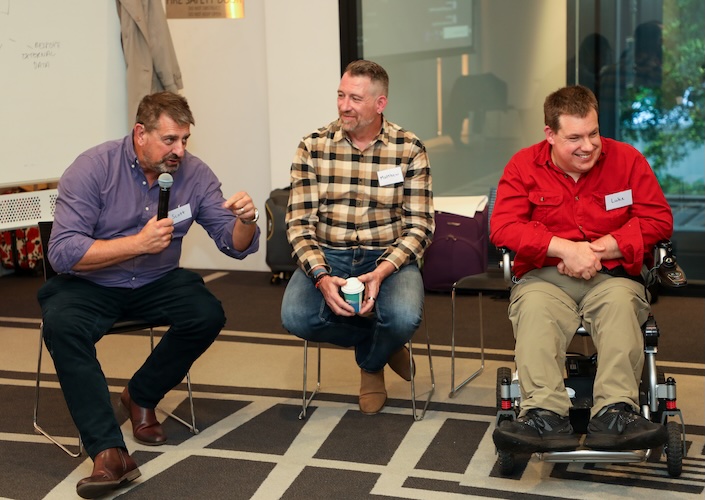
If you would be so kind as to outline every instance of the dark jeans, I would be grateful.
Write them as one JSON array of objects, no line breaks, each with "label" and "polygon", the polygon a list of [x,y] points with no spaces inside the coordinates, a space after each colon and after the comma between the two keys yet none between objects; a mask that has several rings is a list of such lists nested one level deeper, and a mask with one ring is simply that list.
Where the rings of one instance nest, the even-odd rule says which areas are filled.
[{"label": "dark jeans", "polygon": [[141,367],[128,383],[131,398],[137,405],[153,409],[166,393],[181,382],[193,363],[213,342],[226,322],[221,302],[211,294],[198,274],[182,269],[176,269],[153,283],[137,289],[109,288],[97,285],[87,280],[69,275],[60,275],[47,281],[37,293],[42,311],[45,344],[53,359],[67,405],[89,455],[93,458],[99,452],[112,447],[125,447],[124,441],[112,407],[106,380],[96,356],[95,345],[119,318],[165,322],[171,326]]}]

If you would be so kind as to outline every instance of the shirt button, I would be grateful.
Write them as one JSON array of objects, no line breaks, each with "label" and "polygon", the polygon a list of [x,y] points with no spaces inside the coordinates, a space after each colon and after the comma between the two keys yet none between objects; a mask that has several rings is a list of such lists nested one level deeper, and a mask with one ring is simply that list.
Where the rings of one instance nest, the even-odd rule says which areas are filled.
[{"label": "shirt button", "polygon": [[356,202],[356,206],[359,207],[363,206],[362,205],[362,201],[361,200],[357,200]]},{"label": "shirt button", "polygon": [[132,281],[136,280],[136,277],[133,276],[131,279],[132,279]]},{"label": "shirt button", "polygon": [[149,207],[148,206],[144,208],[146,209],[144,210],[149,211]]},{"label": "shirt button", "polygon": [[146,181],[142,181],[142,184],[145,185],[146,185]]},{"label": "shirt button", "polygon": [[544,197],[540,197],[540,201],[543,202],[544,201]]},{"label": "shirt button", "polygon": [[575,200],[578,201],[579,201],[579,196],[575,196]]}]

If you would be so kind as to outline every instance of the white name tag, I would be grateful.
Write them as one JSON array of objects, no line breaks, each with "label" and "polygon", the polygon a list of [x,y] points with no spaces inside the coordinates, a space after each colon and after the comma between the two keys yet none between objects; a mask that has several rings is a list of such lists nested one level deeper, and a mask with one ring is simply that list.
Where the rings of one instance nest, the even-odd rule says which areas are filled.
[{"label": "white name tag", "polygon": [[386,186],[398,183],[403,182],[403,177],[402,172],[400,167],[395,167],[393,168],[377,172],[379,182],[380,186]]},{"label": "white name tag", "polygon": [[167,216],[174,221],[174,224],[192,218],[192,213],[190,208],[190,204],[186,204],[186,205],[178,207],[169,211]]},{"label": "white name tag", "polygon": [[632,190],[630,189],[624,191],[612,194],[606,195],[605,198],[605,205],[607,211],[628,206],[633,204],[632,194]]}]

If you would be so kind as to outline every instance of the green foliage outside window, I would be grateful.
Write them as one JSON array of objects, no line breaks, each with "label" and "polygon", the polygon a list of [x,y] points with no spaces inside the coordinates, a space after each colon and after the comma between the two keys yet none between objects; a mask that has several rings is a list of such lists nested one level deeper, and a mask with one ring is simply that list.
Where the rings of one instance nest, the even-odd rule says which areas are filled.
[{"label": "green foliage outside window", "polygon": [[702,147],[705,142],[705,3],[701,0],[675,0],[663,3],[663,54],[659,78],[651,80],[637,77],[627,82],[620,108],[621,136],[627,142],[642,145],[641,149],[659,178],[665,192],[705,195],[705,186],[702,179],[691,182],[687,182],[669,173],[669,168],[684,159],[692,149]]}]

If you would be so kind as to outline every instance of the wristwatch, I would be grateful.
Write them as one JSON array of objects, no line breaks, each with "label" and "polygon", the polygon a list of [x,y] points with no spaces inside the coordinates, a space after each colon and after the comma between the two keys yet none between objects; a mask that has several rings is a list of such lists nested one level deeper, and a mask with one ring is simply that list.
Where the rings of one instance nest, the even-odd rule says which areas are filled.
[{"label": "wristwatch", "polygon": [[257,208],[255,208],[255,214],[253,219],[247,220],[240,218],[241,222],[246,225],[251,225],[256,223],[259,219],[259,212]]}]

